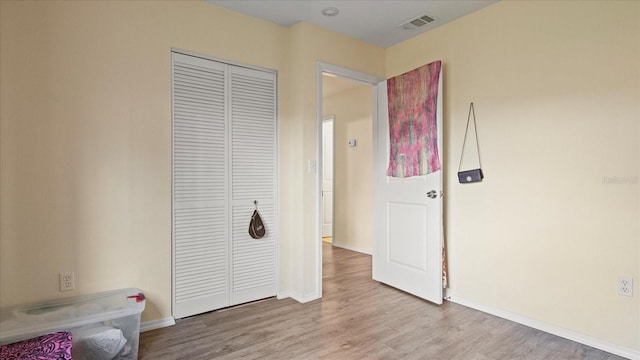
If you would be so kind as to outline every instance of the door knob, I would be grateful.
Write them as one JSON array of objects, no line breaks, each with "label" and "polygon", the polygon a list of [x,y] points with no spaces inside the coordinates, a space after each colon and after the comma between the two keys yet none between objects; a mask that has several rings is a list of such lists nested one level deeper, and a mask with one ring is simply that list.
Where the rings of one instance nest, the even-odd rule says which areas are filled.
[{"label": "door knob", "polygon": [[429,198],[434,199],[437,197],[436,191],[434,190],[432,190],[428,192],[427,195]]}]

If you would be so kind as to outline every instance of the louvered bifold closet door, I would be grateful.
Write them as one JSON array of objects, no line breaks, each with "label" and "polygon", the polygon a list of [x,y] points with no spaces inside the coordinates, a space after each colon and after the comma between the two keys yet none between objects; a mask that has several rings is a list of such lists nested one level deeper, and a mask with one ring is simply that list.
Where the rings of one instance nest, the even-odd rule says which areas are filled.
[{"label": "louvered bifold closet door", "polygon": [[229,301],[228,194],[228,163],[226,125],[226,65],[203,59],[173,53],[173,191],[174,279],[173,316],[179,318],[196,314],[227,306]]},{"label": "louvered bifold closet door", "polygon": [[[235,67],[230,70],[231,82],[230,107],[231,123],[232,208],[231,301],[232,305],[276,295],[277,285],[276,251],[278,233],[276,215],[276,176],[277,172],[276,151],[276,74]],[[261,239],[252,239],[248,233],[248,226],[254,207],[254,201],[258,201],[258,209],[266,229],[266,235]]]}]

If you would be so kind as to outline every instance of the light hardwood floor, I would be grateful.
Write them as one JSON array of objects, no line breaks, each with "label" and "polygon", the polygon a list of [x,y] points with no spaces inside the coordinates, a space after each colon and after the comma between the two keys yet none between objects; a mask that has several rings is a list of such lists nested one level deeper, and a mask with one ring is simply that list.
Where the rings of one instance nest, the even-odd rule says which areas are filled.
[{"label": "light hardwood floor", "polygon": [[291,299],[278,300],[270,299],[179,320],[175,326],[141,333],[139,355],[140,359],[393,359],[476,360],[521,359],[623,359],[611,354],[449,302],[438,306],[371,280],[371,257],[324,243],[323,286],[323,298],[306,304],[301,304]]}]

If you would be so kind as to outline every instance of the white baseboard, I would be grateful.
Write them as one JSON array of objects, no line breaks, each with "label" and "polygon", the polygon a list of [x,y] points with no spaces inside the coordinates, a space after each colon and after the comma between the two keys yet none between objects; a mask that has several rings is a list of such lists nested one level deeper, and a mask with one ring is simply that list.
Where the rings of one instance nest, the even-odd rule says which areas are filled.
[{"label": "white baseboard", "polygon": [[147,321],[140,324],[140,332],[144,332],[161,328],[170,326],[175,325],[175,319],[172,317],[168,317],[163,319]]},{"label": "white baseboard", "polygon": [[518,314],[495,308],[458,297],[448,292],[444,299],[446,300],[493,315],[533,328],[552,334],[595,348],[620,356],[633,360],[640,360],[640,351],[614,344],[567,329]]},{"label": "white baseboard", "polygon": [[369,255],[373,255],[372,254],[371,250],[367,250],[352,246],[343,244],[337,242],[333,242],[332,245],[338,247],[348,250],[354,251],[365,254]]},{"label": "white baseboard", "polygon": [[320,298],[317,293],[314,293],[305,297],[301,294],[297,292],[291,291],[281,291],[276,295],[277,299],[280,299],[291,298],[295,300],[300,303],[305,303],[316,300]]}]

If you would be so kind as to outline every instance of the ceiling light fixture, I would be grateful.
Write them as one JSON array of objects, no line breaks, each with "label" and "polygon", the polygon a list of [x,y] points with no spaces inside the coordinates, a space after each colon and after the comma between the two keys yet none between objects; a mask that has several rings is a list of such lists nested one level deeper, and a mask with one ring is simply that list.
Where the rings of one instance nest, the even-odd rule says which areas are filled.
[{"label": "ceiling light fixture", "polygon": [[338,15],[339,13],[339,9],[335,7],[326,7],[321,10],[321,13],[325,16],[330,17],[334,17]]}]

